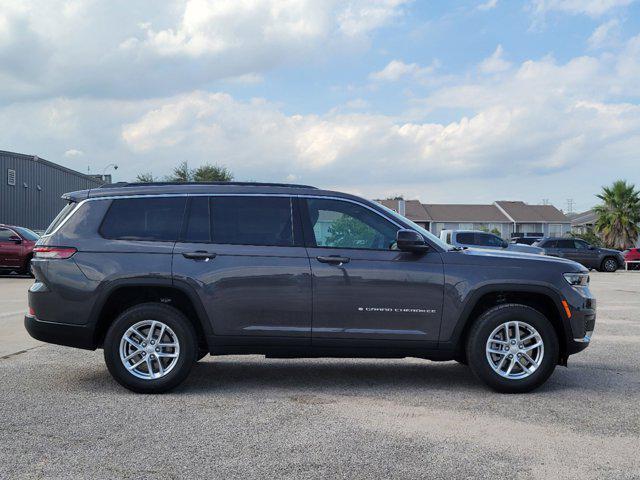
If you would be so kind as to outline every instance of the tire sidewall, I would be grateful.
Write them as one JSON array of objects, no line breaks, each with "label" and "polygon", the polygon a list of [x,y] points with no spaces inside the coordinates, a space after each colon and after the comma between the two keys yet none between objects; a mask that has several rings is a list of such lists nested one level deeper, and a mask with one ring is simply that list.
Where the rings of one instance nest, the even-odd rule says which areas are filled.
[{"label": "tire sidewall", "polygon": [[[175,387],[186,378],[196,358],[197,345],[195,332],[191,324],[182,313],[171,307],[161,304],[149,303],[135,306],[125,311],[113,322],[108,331],[103,345],[105,361],[111,374],[120,384],[133,391],[140,393],[162,393]],[[169,326],[176,335],[180,344],[180,353],[177,363],[169,373],[159,379],[147,380],[136,377],[127,371],[120,358],[119,348],[122,337],[129,327],[142,320],[158,320]]]},{"label": "tire sidewall", "polygon": [[[531,391],[544,383],[554,370],[558,362],[559,346],[557,335],[553,326],[543,314],[528,306],[512,304],[495,307],[479,317],[473,327],[468,339],[467,349],[469,364],[474,374],[489,386],[495,390],[506,393],[521,393]],[[537,330],[541,336],[544,343],[544,355],[540,367],[530,376],[520,379],[508,379],[501,376],[493,370],[486,357],[486,344],[491,333],[500,325],[508,321],[519,321],[527,323]]]}]

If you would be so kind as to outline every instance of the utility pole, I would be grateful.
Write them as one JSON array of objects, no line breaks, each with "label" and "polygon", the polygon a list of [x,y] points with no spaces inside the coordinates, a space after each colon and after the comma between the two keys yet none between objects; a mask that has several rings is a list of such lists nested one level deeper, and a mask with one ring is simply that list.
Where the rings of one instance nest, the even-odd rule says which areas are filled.
[{"label": "utility pole", "polygon": [[545,205],[549,205],[549,199],[547,198],[543,198],[542,200],[542,204]]},{"label": "utility pole", "polygon": [[566,200],[567,204],[567,213],[571,214],[572,212],[573,214],[574,200],[575,199],[570,198]]}]

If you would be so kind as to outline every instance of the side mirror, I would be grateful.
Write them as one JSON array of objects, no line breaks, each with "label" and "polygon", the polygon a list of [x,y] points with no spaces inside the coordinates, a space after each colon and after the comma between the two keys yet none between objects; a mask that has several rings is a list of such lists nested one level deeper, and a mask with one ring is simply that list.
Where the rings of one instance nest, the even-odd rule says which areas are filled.
[{"label": "side mirror", "polygon": [[402,251],[415,252],[425,252],[429,247],[422,236],[417,231],[406,229],[402,229],[397,232],[396,238],[397,248]]},{"label": "side mirror", "polygon": [[9,241],[11,241],[15,243],[16,244],[20,244],[22,243],[22,239],[18,236],[14,235],[12,235],[9,237]]},{"label": "side mirror", "polygon": [[593,245],[589,245],[588,248],[590,250],[595,250],[595,247]]}]

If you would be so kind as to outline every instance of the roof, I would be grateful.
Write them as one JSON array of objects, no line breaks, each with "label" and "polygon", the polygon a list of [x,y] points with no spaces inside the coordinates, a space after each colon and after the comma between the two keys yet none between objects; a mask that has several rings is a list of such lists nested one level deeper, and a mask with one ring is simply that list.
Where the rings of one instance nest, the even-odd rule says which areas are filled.
[{"label": "roof", "polygon": [[593,210],[590,210],[577,214],[571,218],[571,224],[574,226],[589,224],[594,224],[598,218],[596,214]]},{"label": "roof", "polygon": [[[404,216],[415,222],[430,222],[432,219],[422,204],[417,200],[405,200],[405,211]],[[399,213],[399,199],[386,199],[384,200],[376,200],[381,204]]]},{"label": "roof", "polygon": [[0,150],[0,155],[7,155],[12,157],[45,165],[47,166],[64,172],[84,179],[93,183],[97,186],[102,184],[102,182],[93,177],[55,163],[44,159],[36,155],[29,155],[15,152]]},{"label": "roof", "polygon": [[494,205],[472,204],[425,204],[424,207],[434,222],[466,222],[499,223],[510,223],[511,221]]},{"label": "roof", "polygon": [[498,201],[494,204],[500,208],[514,221],[520,223],[570,223],[570,221],[562,212],[552,205],[530,205],[520,201]]}]

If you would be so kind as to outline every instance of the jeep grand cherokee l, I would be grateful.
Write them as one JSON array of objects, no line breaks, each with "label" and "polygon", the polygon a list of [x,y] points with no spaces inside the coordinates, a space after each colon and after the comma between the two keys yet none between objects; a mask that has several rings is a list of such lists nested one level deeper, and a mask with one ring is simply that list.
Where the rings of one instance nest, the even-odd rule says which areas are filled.
[{"label": "jeep grand cherokee l", "polygon": [[38,242],[32,264],[36,280],[29,290],[29,312],[24,321],[28,332],[38,340],[87,349],[103,348],[107,368],[118,382],[136,392],[162,392],[176,386],[186,378],[194,362],[206,355],[261,354],[270,357],[416,357],[434,360],[456,360],[469,366],[478,378],[499,392],[526,392],[542,384],[559,364],[566,365],[568,357],[588,346],[595,324],[595,302],[589,290],[587,269],[570,260],[513,252],[460,249],[449,246],[419,226],[380,205],[355,196],[298,185],[227,183],[221,184],[126,184],[65,194],[69,204]]}]

